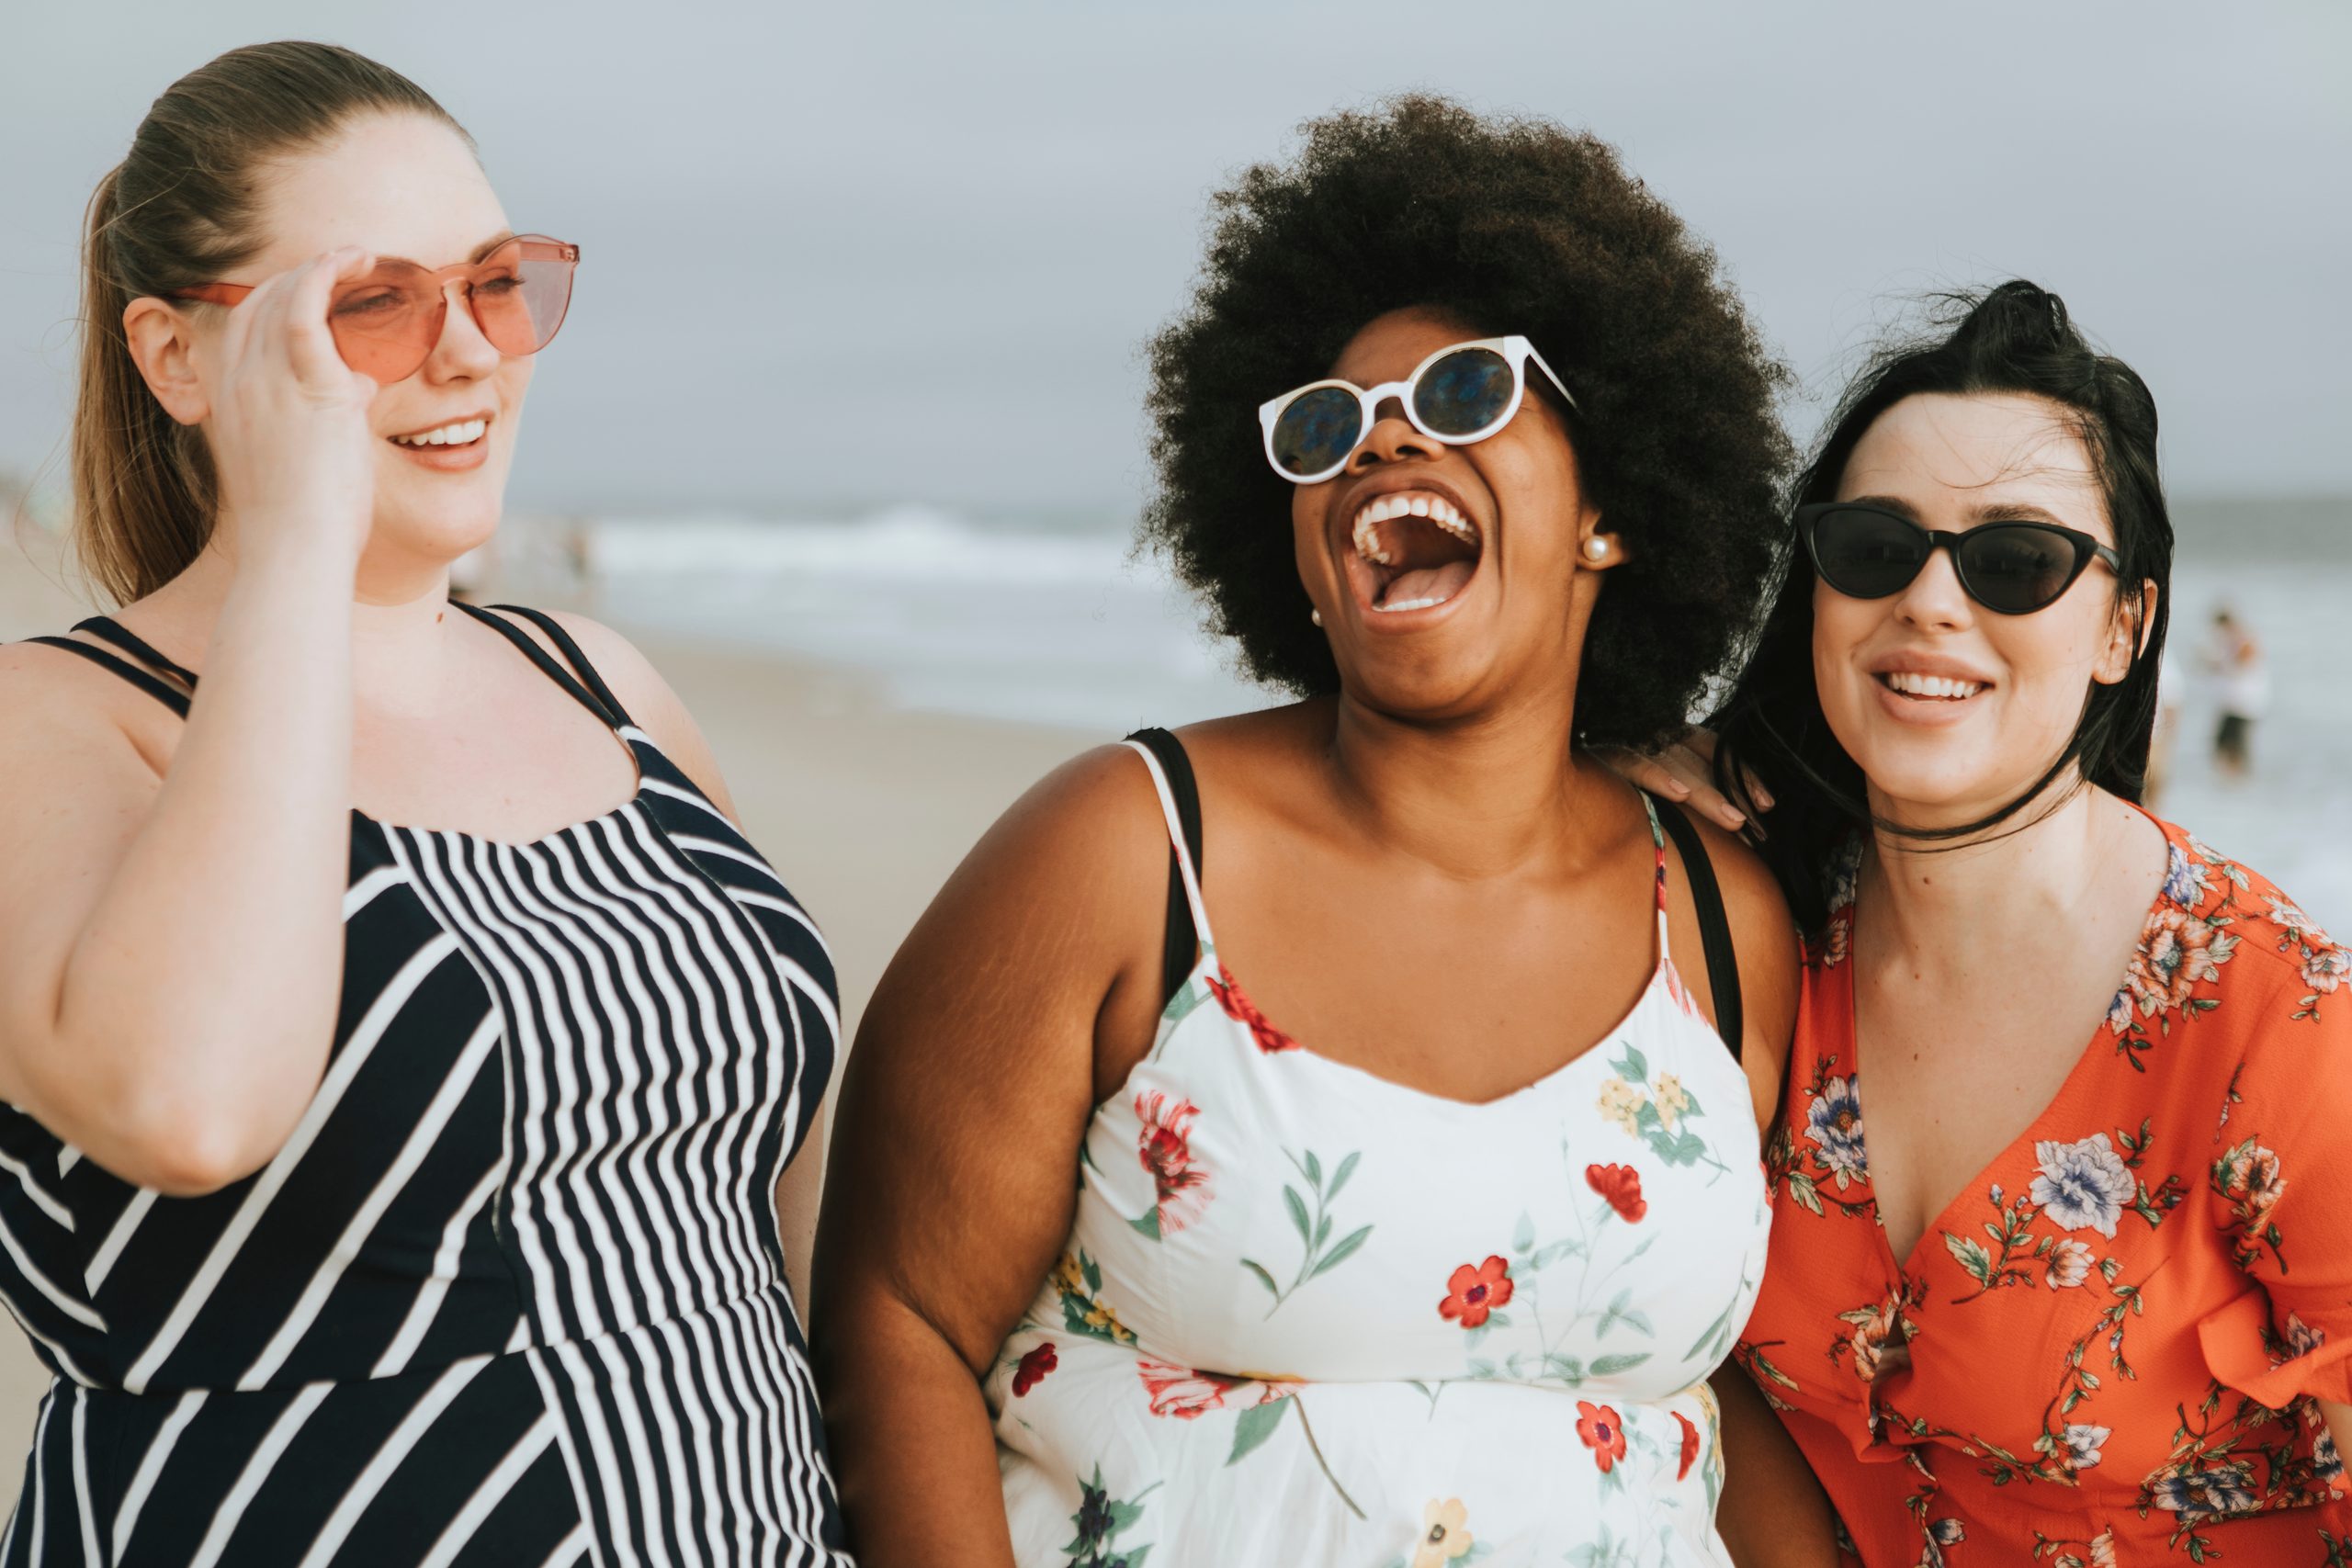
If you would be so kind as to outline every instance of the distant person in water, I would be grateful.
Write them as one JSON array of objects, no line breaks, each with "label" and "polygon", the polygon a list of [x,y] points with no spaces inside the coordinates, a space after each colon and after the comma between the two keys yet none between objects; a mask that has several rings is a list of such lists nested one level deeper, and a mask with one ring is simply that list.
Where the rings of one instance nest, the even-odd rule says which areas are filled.
[{"label": "distant person in water", "polygon": [[2202,664],[2215,677],[2219,696],[2219,720],[2213,742],[2217,768],[2225,777],[2243,778],[2251,769],[2251,728],[2267,708],[2269,693],[2268,671],[2259,642],[2225,605],[2215,612],[2211,631],[2202,651]]}]

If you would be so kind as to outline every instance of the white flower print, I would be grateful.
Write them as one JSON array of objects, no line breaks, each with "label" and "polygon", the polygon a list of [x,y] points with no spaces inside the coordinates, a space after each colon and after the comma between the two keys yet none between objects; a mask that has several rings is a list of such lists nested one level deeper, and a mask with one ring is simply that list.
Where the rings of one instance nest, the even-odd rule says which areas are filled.
[{"label": "white flower print", "polygon": [[2135,1195],[2132,1178],[2103,1132],[2071,1144],[2044,1140],[2036,1143],[2038,1170],[2030,1189],[2030,1197],[2054,1223],[2066,1229],[2093,1229],[2112,1239],[2124,1204]]},{"label": "white flower print", "polygon": [[2071,1238],[2058,1241],[2050,1255],[2044,1282],[2052,1290],[2078,1287],[2083,1284],[2090,1270],[2094,1258],[2093,1251],[2088,1245]]},{"label": "white flower print", "polygon": [[2067,1425],[2064,1434],[2071,1466],[2077,1471],[2094,1468],[2101,1461],[2103,1445],[2112,1434],[2110,1428],[2092,1424],[2079,1423]]},{"label": "white flower print", "polygon": [[1862,1117],[1853,1079],[1843,1077],[1827,1077],[1821,1094],[1813,1099],[1807,1110],[1805,1137],[1821,1147],[1821,1163],[1833,1173],[1838,1189],[1845,1191],[1852,1180],[1868,1180],[1867,1151],[1862,1140]]}]

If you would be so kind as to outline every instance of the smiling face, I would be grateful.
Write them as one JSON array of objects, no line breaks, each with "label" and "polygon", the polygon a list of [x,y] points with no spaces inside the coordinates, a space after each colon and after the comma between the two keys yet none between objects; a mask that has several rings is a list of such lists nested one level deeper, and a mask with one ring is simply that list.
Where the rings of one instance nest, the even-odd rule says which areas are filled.
[{"label": "smiling face", "polygon": [[[1460,719],[1514,697],[1572,698],[1578,654],[1600,581],[1590,570],[1619,558],[1613,541],[1600,562],[1580,553],[1598,520],[1583,494],[1565,421],[1531,371],[1528,390],[1514,417],[1491,437],[1465,446],[1446,446],[1421,434],[1392,398],[1340,473],[1321,483],[1294,487],[1292,511],[1296,567],[1329,638],[1346,695],[1376,710],[1414,719]],[[1376,317],[1349,342],[1327,374],[1366,388],[1406,378],[1434,351],[1482,334],[1435,311],[1414,308]]]},{"label": "smiling face", "polygon": [[[2112,684],[2129,672],[2136,627],[2153,606],[2153,583],[2131,597],[2141,609],[2135,618],[2108,568],[2094,563],[2048,608],[2018,616],[1994,614],[1966,596],[1948,551],[1937,550],[1909,586],[1882,600],[1854,599],[1815,582],[1813,661],[1822,708],[1839,743],[1864,773],[1875,813],[1911,827],[1953,826],[1987,817],[2027,791],[2064,750],[2081,718],[2094,682]],[[1872,422],[1849,457],[1835,498],[1866,502],[1905,514],[1927,529],[1959,532],[1996,521],[2040,521],[2078,530],[2112,547],[2117,543],[2091,455],[2062,408],[2024,394],[1928,395],[1906,397]]]},{"label": "smiling face", "polygon": [[[254,284],[345,244],[435,269],[472,258],[512,230],[474,154],[449,126],[419,114],[360,117],[332,141],[279,163],[264,181],[258,228],[265,243],[225,281]],[[368,548],[371,560],[393,568],[442,565],[487,540],[497,525],[533,358],[504,356],[484,338],[470,312],[453,301],[432,355],[415,373],[379,389],[368,416],[378,441],[374,520]],[[205,325],[217,335],[218,318]]]}]

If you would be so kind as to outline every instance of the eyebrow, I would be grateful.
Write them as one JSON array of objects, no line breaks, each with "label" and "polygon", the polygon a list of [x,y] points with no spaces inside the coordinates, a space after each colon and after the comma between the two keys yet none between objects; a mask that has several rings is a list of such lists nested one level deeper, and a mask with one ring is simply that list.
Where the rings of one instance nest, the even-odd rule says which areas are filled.
[{"label": "eyebrow", "polygon": [[[512,230],[503,231],[479,244],[461,265],[471,265],[478,262],[503,244],[518,235]],[[379,254],[376,259],[380,263],[394,263],[416,267],[420,270],[434,270],[410,258]]]},{"label": "eyebrow", "polygon": [[[2046,509],[2030,503],[2009,502],[1984,503],[1970,510],[1966,518],[1971,525],[2007,522],[2031,522],[2069,528],[2075,527]],[[1847,504],[1869,506],[1897,513],[1922,526],[1924,523],[1917,507],[1904,498],[1883,495],[1868,495],[1848,499]]]}]

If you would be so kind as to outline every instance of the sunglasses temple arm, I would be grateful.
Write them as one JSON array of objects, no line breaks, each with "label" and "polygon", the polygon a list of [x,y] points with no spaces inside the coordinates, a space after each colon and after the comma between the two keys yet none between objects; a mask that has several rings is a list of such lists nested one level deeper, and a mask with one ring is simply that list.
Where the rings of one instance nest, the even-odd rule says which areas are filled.
[{"label": "sunglasses temple arm", "polygon": [[1531,342],[1527,344],[1527,355],[1550,381],[1571,409],[1579,412],[1576,400],[1558,376],[1544,358],[1539,350]]}]

